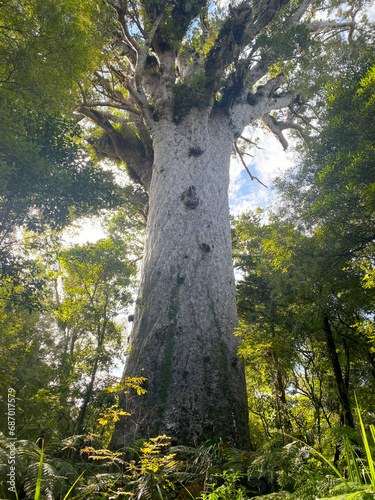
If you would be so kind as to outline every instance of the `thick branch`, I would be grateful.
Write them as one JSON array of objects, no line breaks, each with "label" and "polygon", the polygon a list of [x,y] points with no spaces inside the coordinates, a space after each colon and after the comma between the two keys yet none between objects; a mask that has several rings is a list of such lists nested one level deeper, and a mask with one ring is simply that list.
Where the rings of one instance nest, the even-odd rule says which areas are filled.
[{"label": "thick branch", "polygon": [[261,118],[264,123],[280,142],[285,151],[288,147],[288,143],[285,137],[282,132],[287,129],[293,129],[299,132],[301,136],[308,144],[309,138],[304,132],[303,127],[291,121],[277,121],[272,115],[266,114]]},{"label": "thick branch", "polygon": [[136,64],[137,58],[137,52],[127,43],[123,40],[119,40],[118,42],[118,46],[120,50],[120,55],[127,58],[127,59],[131,65],[132,69],[134,70]]},{"label": "thick branch", "polygon": [[315,21],[306,24],[307,28],[314,34],[326,31],[342,29],[348,29],[353,30],[357,24],[354,22],[342,22],[344,23],[329,21]]},{"label": "thick branch", "polygon": [[290,0],[269,0],[266,2],[261,2],[263,3],[257,11],[253,22],[247,26],[245,38],[246,44],[253,40],[274,20],[281,8],[288,4]]},{"label": "thick branch", "polygon": [[[152,173],[152,168],[153,158],[148,157],[146,151],[149,151],[135,133],[132,128],[128,126],[125,122],[122,122],[121,133],[115,129],[110,122],[109,117],[95,110],[81,106],[77,111],[90,119],[104,131],[108,139],[105,144],[101,144],[96,140],[99,151],[106,155],[112,155],[125,163],[128,169],[132,171],[139,179],[140,183],[144,185],[146,189],[149,189]],[[102,149],[105,145],[105,150]]]},{"label": "thick branch", "polygon": [[142,77],[144,73],[146,62],[147,57],[153,40],[156,32],[163,17],[164,13],[164,8],[157,17],[150,30],[146,34],[144,46],[142,48],[138,53],[137,62],[134,77],[135,85],[137,90],[141,95],[145,97],[144,91],[142,85]]},{"label": "thick branch", "polygon": [[214,95],[217,91],[220,84],[220,80],[225,69],[239,56],[240,52],[244,45],[243,37],[246,26],[250,21],[252,17],[252,9],[249,7],[245,9],[238,7],[230,10],[230,15],[225,21],[217,37],[213,46],[208,54],[205,66],[205,72],[207,80],[206,85]]},{"label": "thick branch", "polygon": [[312,0],[303,0],[301,4],[297,7],[292,17],[292,25],[294,26],[298,25],[304,15],[309,7],[312,3]]},{"label": "thick branch", "polygon": [[240,98],[230,111],[231,125],[235,140],[239,137],[246,126],[273,110],[285,108],[292,104],[296,97],[294,93],[276,94],[274,93],[282,84],[285,77],[281,74],[270,80],[265,85],[258,87],[257,94],[252,94],[247,91],[243,92]]}]

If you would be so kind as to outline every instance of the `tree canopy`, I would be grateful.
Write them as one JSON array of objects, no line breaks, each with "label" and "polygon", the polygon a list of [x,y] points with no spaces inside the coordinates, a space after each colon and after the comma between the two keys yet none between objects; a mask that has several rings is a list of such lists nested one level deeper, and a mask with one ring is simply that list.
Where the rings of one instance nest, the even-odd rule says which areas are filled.
[{"label": "tree canopy", "polygon": [[[153,146],[156,130],[165,119],[179,123],[193,109],[205,110],[206,117],[211,114],[229,116],[234,139],[238,139],[246,125],[260,118],[286,147],[283,131],[289,127],[305,136],[323,101],[319,98],[325,84],[343,63],[343,53],[355,57],[356,47],[369,42],[372,35],[366,24],[357,21],[366,4],[361,2],[335,8],[329,2],[316,6],[314,2],[244,2],[220,9],[205,2],[121,2],[111,1],[107,3],[117,15],[116,28],[105,66],[92,75],[92,86],[84,86],[82,104],[78,111],[91,120],[103,131],[103,136],[93,138],[93,143],[107,156],[125,162],[132,177],[149,189],[152,174]],[[196,154],[192,145],[191,155]],[[276,111],[285,108],[287,112]]]}]

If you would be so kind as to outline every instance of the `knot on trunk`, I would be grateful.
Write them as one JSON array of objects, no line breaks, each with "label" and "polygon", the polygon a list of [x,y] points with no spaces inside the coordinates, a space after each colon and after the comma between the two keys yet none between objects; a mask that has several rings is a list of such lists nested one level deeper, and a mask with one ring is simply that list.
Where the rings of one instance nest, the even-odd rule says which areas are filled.
[{"label": "knot on trunk", "polygon": [[199,245],[201,250],[206,253],[208,253],[212,250],[211,249],[210,245],[209,245],[205,243],[202,243]]},{"label": "knot on trunk", "polygon": [[191,147],[189,150],[189,157],[197,157],[201,156],[204,152],[200,147]]},{"label": "knot on trunk", "polygon": [[191,209],[192,210],[196,208],[199,204],[199,200],[196,192],[196,188],[193,186],[189,186],[181,195],[181,200],[185,205],[187,209]]}]

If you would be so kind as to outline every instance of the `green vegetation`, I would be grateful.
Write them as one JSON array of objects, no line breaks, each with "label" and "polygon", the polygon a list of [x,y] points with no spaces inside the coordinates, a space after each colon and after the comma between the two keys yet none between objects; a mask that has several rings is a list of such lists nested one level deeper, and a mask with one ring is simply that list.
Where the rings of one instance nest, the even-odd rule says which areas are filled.
[{"label": "green vegetation", "polygon": [[[118,451],[110,446],[115,423],[132,416],[119,406],[119,393],[125,392],[142,399],[147,381],[142,377],[121,381],[112,368],[126,350],[127,317],[133,297],[148,211],[146,190],[131,182],[122,187],[88,147],[85,128],[80,126],[70,110],[83,81],[90,87],[90,75],[106,56],[115,25],[105,4],[85,2],[0,1],[1,26],[0,62],[0,415],[15,415],[16,439],[9,435],[9,420],[0,420],[0,497],[6,499],[159,499],[241,500],[250,499],[347,500],[375,498],[375,334],[374,330],[375,288],[375,176],[375,66],[372,52],[355,48],[347,62],[338,64],[339,72],[319,97],[320,120],[308,146],[300,147],[300,163],[276,183],[281,199],[278,209],[245,213],[233,220],[233,244],[236,268],[242,273],[237,285],[241,343],[239,351],[246,369],[252,450],[235,449],[228,441],[212,440],[192,446],[172,446],[168,436],[153,436]],[[282,30],[277,22],[258,38],[255,46],[269,63],[280,56],[292,59],[311,49],[317,62],[318,46],[303,25]],[[208,63],[203,71],[174,85],[174,120],[181,121],[193,107],[204,106],[212,90]],[[169,3],[161,18],[157,41],[166,48],[180,45],[182,35],[203,6],[198,0],[183,5],[188,15]],[[180,278],[170,292],[168,339],[161,368],[161,400],[166,403],[172,377]],[[106,232],[96,243],[65,245],[63,230],[81,218],[101,214]],[[214,349],[224,394],[227,390],[228,364],[213,300],[211,310],[218,336]],[[244,31],[238,17],[220,25],[218,16],[215,34],[241,45]],[[216,107],[225,106],[242,89],[217,89]],[[220,49],[210,40],[202,48],[192,26],[189,36],[205,55]],[[160,3],[144,0],[140,14],[155,18]],[[10,456],[14,467],[14,488],[9,489]],[[246,95],[250,105],[257,105],[260,92]],[[15,411],[7,399],[10,388],[15,391]],[[257,16],[256,12],[244,5],[244,16]],[[200,245],[203,260],[210,251]],[[130,132],[119,123],[116,131]],[[282,65],[270,69],[278,74]],[[134,13],[133,24],[141,22]],[[97,97],[95,84],[90,90]],[[213,59],[215,72],[219,62]]]}]

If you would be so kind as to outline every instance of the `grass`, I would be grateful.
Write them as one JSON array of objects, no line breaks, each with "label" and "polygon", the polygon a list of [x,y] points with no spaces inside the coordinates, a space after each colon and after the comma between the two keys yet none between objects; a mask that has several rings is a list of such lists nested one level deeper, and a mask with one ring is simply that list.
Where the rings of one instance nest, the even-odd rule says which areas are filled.
[{"label": "grass", "polygon": [[[40,500],[41,492],[41,487],[43,479],[43,474],[44,452],[44,442],[43,440],[42,445],[40,459],[38,472],[37,479],[36,488],[34,496],[34,500]],[[75,480],[75,481],[66,494],[62,500],[67,500],[70,494],[79,480],[83,476],[84,472]],[[18,496],[16,492],[16,499],[18,500]]]}]

